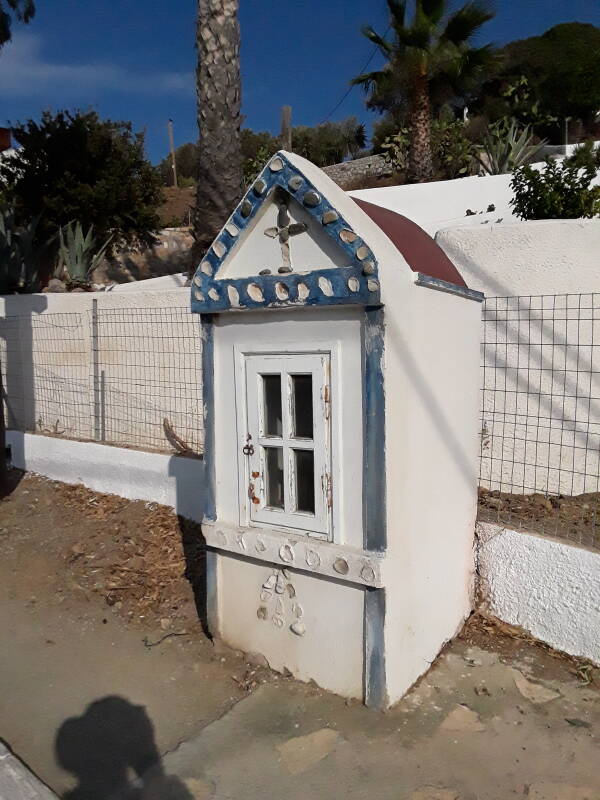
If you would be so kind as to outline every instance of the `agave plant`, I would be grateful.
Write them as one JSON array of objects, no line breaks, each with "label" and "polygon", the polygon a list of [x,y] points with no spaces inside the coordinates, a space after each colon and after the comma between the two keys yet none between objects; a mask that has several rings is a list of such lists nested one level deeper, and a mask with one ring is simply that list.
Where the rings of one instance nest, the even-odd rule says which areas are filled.
[{"label": "agave plant", "polygon": [[59,241],[58,262],[55,274],[56,278],[65,278],[71,286],[88,287],[90,275],[102,259],[113,237],[111,236],[98,248],[91,225],[85,235],[81,223],[78,221],[69,223],[59,229]]},{"label": "agave plant", "polygon": [[0,293],[26,292],[34,290],[37,277],[37,261],[41,250],[36,243],[36,233],[39,217],[35,218],[25,225],[19,225],[16,220],[13,206],[6,205],[0,209]]},{"label": "agave plant", "polygon": [[483,141],[483,152],[476,155],[477,160],[488,174],[495,175],[508,173],[521,166],[532,161],[537,154],[541,151],[547,142],[543,140],[538,144],[533,144],[530,126],[520,127],[515,119],[508,122],[502,119],[490,127]]}]

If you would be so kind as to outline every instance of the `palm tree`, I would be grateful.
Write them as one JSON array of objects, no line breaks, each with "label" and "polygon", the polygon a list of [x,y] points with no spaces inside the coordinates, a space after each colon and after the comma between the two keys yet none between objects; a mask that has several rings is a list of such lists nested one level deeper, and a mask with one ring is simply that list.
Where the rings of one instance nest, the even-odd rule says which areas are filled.
[{"label": "palm tree", "polygon": [[12,38],[11,26],[12,22],[11,12],[19,22],[27,23],[32,19],[35,14],[35,5],[33,0],[0,0],[0,48]]},{"label": "palm tree", "polygon": [[406,22],[407,3],[402,0],[387,0],[390,16],[391,37],[381,36],[371,27],[363,28],[363,34],[375,44],[386,61],[382,69],[357,76],[351,83],[361,85],[369,95],[368,105],[379,110],[402,107],[406,109],[410,130],[408,177],[414,181],[426,181],[434,177],[430,140],[431,106],[432,99],[459,97],[474,84],[493,59],[491,45],[476,48],[471,45],[472,40],[483,24],[495,16],[484,0],[472,0],[455,12],[449,13],[449,0],[415,0],[415,9],[410,23]]},{"label": "palm tree", "polygon": [[242,156],[240,134],[241,121],[240,34],[238,15],[238,0],[198,0],[196,43],[198,55],[197,72],[197,117],[199,132],[198,157],[198,179],[194,220],[195,251],[198,256],[205,251],[241,197],[243,185]]}]

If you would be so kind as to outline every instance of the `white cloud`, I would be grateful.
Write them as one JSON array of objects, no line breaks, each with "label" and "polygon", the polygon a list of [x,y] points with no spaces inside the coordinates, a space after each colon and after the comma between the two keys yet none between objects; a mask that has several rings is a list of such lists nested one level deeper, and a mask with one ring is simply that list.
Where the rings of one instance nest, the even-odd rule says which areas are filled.
[{"label": "white cloud", "polygon": [[91,94],[101,91],[142,94],[188,93],[193,91],[194,83],[193,73],[158,71],[137,73],[119,66],[104,62],[85,64],[63,64],[47,60],[42,52],[42,40],[37,34],[21,33],[15,35],[12,41],[3,48],[0,54],[0,95],[40,97],[49,100],[75,98],[91,102],[95,99]]}]

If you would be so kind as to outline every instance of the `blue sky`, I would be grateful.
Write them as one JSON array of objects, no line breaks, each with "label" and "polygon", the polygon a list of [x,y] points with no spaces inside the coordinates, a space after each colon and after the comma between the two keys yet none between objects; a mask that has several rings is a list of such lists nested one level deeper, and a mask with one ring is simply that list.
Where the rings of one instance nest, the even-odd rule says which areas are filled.
[{"label": "blue sky", "polygon": [[[38,12],[30,26],[15,26],[13,41],[0,52],[0,124],[38,116],[43,108],[95,108],[103,116],[132,121],[136,130],[146,129],[148,155],[156,163],[167,150],[166,119],[174,119],[176,145],[196,138],[194,78],[195,55],[194,46],[196,0],[37,0]],[[383,33],[387,24],[384,0],[241,0],[243,108],[247,126],[257,130],[278,130],[281,105],[288,104],[293,107],[293,123],[312,125],[324,120],[347,90],[349,80],[360,71],[373,48],[360,33],[361,24],[370,23]],[[575,20],[600,25],[600,0],[496,0],[497,17],[487,25],[479,42],[502,42],[539,34],[556,23]],[[330,118],[338,120],[353,113],[368,124],[376,117],[365,110],[362,92],[356,87]]]}]

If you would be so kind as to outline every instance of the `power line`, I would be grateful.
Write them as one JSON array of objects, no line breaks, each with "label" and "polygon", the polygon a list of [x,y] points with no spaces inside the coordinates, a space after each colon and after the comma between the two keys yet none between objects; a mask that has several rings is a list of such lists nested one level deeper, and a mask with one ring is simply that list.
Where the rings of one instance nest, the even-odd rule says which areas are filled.
[{"label": "power line", "polygon": [[[329,120],[330,118],[344,102],[355,87],[353,83],[347,90],[339,101],[319,124],[323,124]],[[368,59],[360,70],[359,74],[364,73],[378,51],[378,46],[375,45]],[[391,27],[389,24],[383,36],[384,40],[385,39]]]}]

